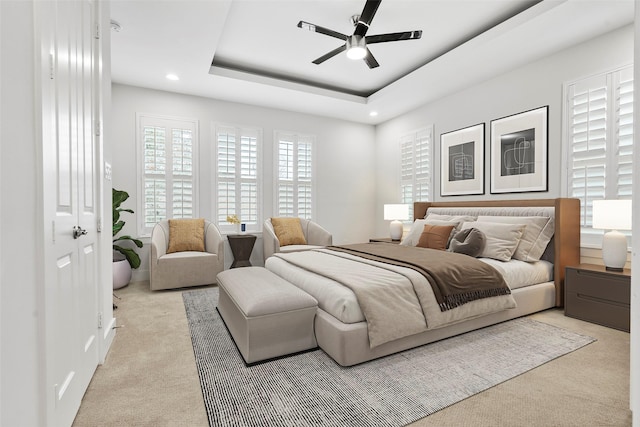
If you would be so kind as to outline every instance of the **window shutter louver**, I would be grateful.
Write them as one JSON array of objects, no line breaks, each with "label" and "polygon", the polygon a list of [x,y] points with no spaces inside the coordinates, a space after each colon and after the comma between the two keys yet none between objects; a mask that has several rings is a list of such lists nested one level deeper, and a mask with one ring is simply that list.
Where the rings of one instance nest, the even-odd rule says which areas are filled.
[{"label": "window shutter louver", "polygon": [[276,215],[286,217],[299,217],[312,220],[313,214],[313,147],[314,137],[277,132],[276,137],[277,163],[276,190]]},{"label": "window shutter louver", "polygon": [[261,131],[258,129],[217,125],[216,132],[217,205],[217,223],[222,231],[231,232],[236,231],[236,226],[227,222],[227,216],[236,215],[247,227],[251,231],[259,231],[261,225],[260,204],[260,187],[258,181],[261,150]]},{"label": "window shutter louver", "polygon": [[629,199],[632,197],[633,133],[633,82],[631,73],[629,71],[628,76],[621,72],[620,81],[616,91],[616,127],[617,157],[616,161],[618,170],[617,183],[617,197],[621,199]]},{"label": "window shutter louver", "polygon": [[196,213],[194,160],[197,137],[197,121],[164,118],[144,115],[139,115],[138,122],[141,130],[142,164],[142,200],[140,204],[141,226],[141,235],[148,235],[158,221],[169,218],[192,218]]},{"label": "window shutter louver", "polygon": [[413,218],[413,202],[418,201],[429,201],[431,198],[431,165],[432,161],[431,156],[433,129],[430,127],[403,136],[400,143],[401,165],[401,203],[409,204],[410,217]]},{"label": "window shutter louver", "polygon": [[633,95],[633,79],[632,66],[617,71],[582,80],[567,86],[567,111],[568,171],[567,180],[568,196],[579,198],[581,202],[581,214],[582,242],[587,245],[599,245],[603,231],[592,229],[592,208],[593,200],[606,199],[631,199],[632,183],[633,113],[632,109]]}]

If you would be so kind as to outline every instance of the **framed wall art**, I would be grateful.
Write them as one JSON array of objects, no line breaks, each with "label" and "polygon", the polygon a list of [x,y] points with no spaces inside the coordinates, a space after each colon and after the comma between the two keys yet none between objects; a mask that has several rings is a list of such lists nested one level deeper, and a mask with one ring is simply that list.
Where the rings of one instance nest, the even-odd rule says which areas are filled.
[{"label": "framed wall art", "polygon": [[548,106],[542,107],[491,121],[490,170],[491,181],[490,188],[491,193],[504,193],[548,191]]},{"label": "framed wall art", "polygon": [[484,194],[484,156],[485,122],[473,126],[446,133],[440,134],[441,150],[441,196],[468,195],[477,195]]}]

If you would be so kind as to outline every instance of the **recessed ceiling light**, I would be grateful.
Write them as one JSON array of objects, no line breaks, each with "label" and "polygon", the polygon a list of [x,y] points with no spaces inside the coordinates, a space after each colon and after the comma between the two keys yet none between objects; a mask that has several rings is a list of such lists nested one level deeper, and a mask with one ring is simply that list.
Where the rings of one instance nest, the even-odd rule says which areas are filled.
[{"label": "recessed ceiling light", "polygon": [[166,77],[166,79],[173,81],[178,81],[179,79],[179,77],[177,75],[173,74],[167,74]]},{"label": "recessed ceiling light", "polygon": [[376,111],[372,111],[368,114],[372,117],[374,117],[378,115],[378,112]]}]

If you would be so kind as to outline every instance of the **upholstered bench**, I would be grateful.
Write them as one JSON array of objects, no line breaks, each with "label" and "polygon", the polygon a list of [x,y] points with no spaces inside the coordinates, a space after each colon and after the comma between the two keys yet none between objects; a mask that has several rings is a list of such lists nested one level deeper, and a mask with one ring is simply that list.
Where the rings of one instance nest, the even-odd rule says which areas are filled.
[{"label": "upholstered bench", "polygon": [[307,350],[317,347],[314,331],[314,319],[317,308],[317,301],[305,292],[266,269],[261,267],[247,267],[227,270],[218,274],[219,294],[218,310],[246,363],[250,364],[261,361]]}]

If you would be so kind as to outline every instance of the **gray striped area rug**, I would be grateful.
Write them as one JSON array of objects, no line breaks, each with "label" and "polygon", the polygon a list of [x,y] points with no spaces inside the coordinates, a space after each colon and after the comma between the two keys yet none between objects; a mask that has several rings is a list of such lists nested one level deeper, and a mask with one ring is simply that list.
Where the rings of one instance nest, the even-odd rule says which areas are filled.
[{"label": "gray striped area rug", "polygon": [[322,351],[318,350],[247,367],[244,362],[217,311],[218,289],[209,289],[184,292],[183,296],[195,357],[210,426],[398,426],[408,424],[595,341],[595,339],[526,318],[517,319],[348,368],[341,367]]}]

